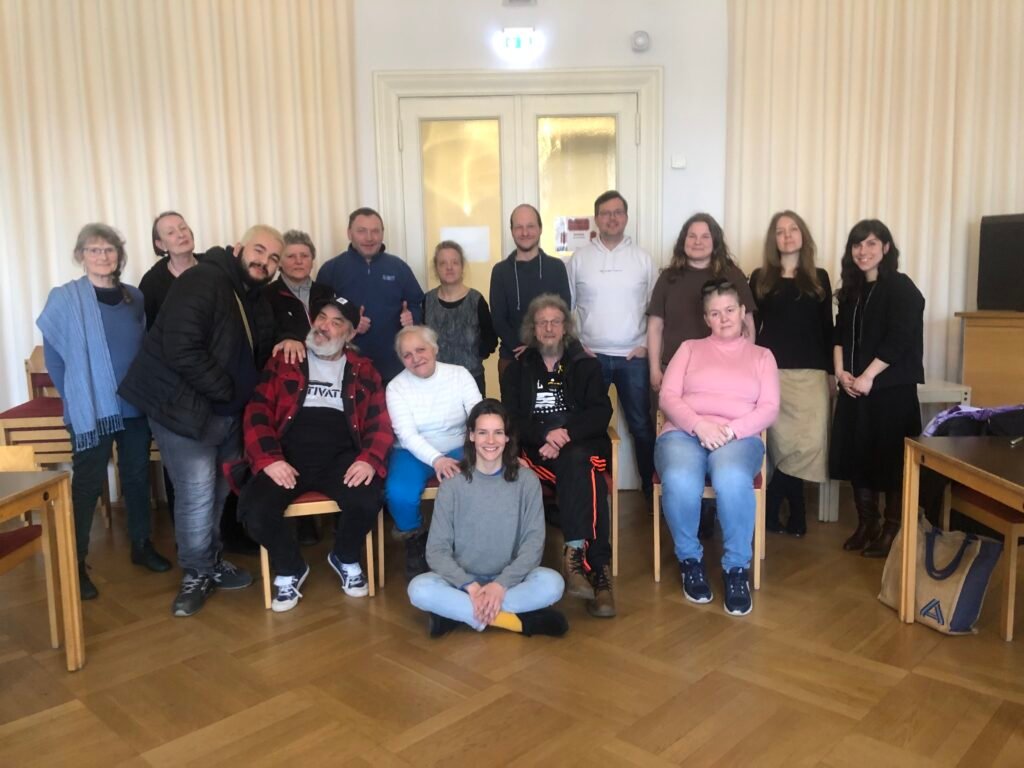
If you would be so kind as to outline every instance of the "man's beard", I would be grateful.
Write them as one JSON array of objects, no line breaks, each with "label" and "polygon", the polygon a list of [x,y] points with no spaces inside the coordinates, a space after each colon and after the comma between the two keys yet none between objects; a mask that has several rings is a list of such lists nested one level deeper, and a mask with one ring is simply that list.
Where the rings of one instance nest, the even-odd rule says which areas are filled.
[{"label": "man's beard", "polygon": [[342,338],[330,339],[325,339],[321,337],[315,329],[311,329],[305,340],[307,348],[318,357],[323,359],[336,357],[344,348],[345,342]]},{"label": "man's beard", "polygon": [[248,288],[254,288],[261,287],[268,284],[271,280],[271,276],[264,266],[264,278],[254,278],[249,270],[249,265],[244,254],[244,248],[239,252],[238,263],[242,281]]},{"label": "man's beard", "polygon": [[542,357],[555,358],[553,357],[561,358],[565,350],[564,338],[563,340],[549,344],[540,343],[539,348]]}]

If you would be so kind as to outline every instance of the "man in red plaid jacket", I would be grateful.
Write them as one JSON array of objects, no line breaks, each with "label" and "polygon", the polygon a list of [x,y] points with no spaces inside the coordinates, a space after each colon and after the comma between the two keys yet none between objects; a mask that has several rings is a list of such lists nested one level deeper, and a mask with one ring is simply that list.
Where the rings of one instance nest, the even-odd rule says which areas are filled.
[{"label": "man in red plaid jacket", "polygon": [[283,516],[285,508],[302,494],[315,492],[334,500],[342,511],[328,563],[339,576],[344,593],[355,598],[365,596],[369,589],[358,559],[361,543],[376,521],[389,450],[395,441],[380,378],[372,363],[349,347],[359,321],[359,309],[339,297],[313,308],[313,324],[306,340],[307,358],[302,363],[286,364],[280,355],[270,359],[243,416],[244,453],[249,467],[234,465],[228,468],[234,482],[248,468],[252,475],[239,494],[238,512],[251,537],[268,550],[276,591],[271,608],[284,612],[298,605],[301,588],[310,571]]}]

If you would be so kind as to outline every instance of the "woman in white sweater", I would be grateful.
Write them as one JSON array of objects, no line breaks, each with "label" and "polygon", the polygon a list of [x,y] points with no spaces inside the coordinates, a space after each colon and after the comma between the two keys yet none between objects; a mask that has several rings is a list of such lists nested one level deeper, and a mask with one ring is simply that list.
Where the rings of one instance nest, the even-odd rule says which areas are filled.
[{"label": "woman in white sweater", "polygon": [[438,346],[436,332],[425,326],[406,326],[396,336],[394,348],[406,369],[391,381],[386,390],[387,406],[396,438],[385,483],[385,495],[398,535],[406,540],[406,574],[409,579],[428,570],[425,554],[426,537],[420,513],[420,496],[432,475],[439,481],[453,476],[459,471],[468,414],[482,398],[471,374],[461,366],[437,362]]}]

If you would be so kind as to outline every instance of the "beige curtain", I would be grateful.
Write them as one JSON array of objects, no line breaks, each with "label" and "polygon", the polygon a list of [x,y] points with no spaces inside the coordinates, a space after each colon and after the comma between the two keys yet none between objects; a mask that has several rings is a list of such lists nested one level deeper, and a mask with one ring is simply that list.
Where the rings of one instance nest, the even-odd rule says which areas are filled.
[{"label": "beige curtain", "polygon": [[23,401],[27,394],[20,364],[40,338],[33,324],[51,287],[82,275],[70,256],[75,237],[83,223],[99,220],[118,227],[128,240],[126,282],[135,284],[154,260],[149,231],[156,212],[178,209],[192,225],[200,249],[237,240],[247,226],[258,222],[310,231],[324,261],[345,245],[346,213],[358,203],[353,114],[352,14],[350,3],[339,0],[0,0],[0,259],[4,272],[0,284],[0,358],[7,364],[0,379],[0,409]]},{"label": "beige curtain", "polygon": [[880,218],[888,224],[902,253],[901,268],[913,278],[926,297],[925,358],[927,378],[960,380],[961,326],[953,312],[975,307],[978,230],[981,215],[1024,212],[1024,3],[1019,0],[730,0],[729,85],[726,203],[726,233],[748,272],[759,265],[766,227],[773,211],[789,207],[805,216],[819,246],[819,262],[838,283],[840,257],[849,228],[860,218]]}]

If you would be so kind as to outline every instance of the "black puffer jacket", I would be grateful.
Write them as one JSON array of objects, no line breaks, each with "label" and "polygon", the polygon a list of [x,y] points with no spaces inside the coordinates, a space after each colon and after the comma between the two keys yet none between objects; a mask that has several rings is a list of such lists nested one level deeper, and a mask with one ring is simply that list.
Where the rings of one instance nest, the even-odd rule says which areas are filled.
[{"label": "black puffer jacket", "polygon": [[235,256],[230,248],[212,248],[201,263],[185,272],[173,282],[165,302],[139,353],[119,388],[120,395],[167,429],[193,439],[200,439],[210,416],[212,405],[229,403],[236,398],[232,367],[236,362],[240,345],[248,345],[237,298],[245,305],[253,339],[255,368],[261,370],[270,356],[275,339],[273,311],[260,291],[245,291]]},{"label": "black puffer jacket", "polygon": [[[610,448],[607,431],[612,414],[612,409],[598,360],[587,355],[578,342],[572,342],[562,357],[566,364],[564,389],[569,416],[565,427],[573,441],[595,440],[607,443],[603,455],[608,455]],[[510,413],[521,447],[536,448],[545,442],[547,430],[533,415],[538,380],[548,372],[538,349],[530,347],[507,368],[502,379],[502,403]]]},{"label": "black puffer jacket", "polygon": [[308,314],[300,299],[292,292],[281,278],[263,288],[263,292],[272,307],[275,321],[275,335],[278,340],[292,339],[304,342],[310,330],[313,310],[324,302],[335,298],[335,292],[329,285],[313,281],[310,288],[310,314]]}]

